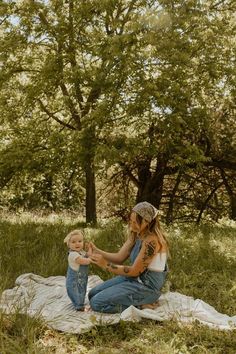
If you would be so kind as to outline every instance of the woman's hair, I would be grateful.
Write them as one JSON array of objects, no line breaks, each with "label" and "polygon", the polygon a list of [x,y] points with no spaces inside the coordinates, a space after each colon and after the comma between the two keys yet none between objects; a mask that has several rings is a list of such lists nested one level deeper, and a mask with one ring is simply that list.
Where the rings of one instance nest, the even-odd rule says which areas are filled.
[{"label": "woman's hair", "polygon": [[[165,245],[167,252],[168,256],[169,254],[169,244],[165,234],[162,230],[160,224],[158,216],[157,216],[149,223],[148,224],[148,232],[156,234],[158,242],[160,246],[160,252]],[[143,219],[140,215],[136,213],[136,220],[139,225],[141,225]]]},{"label": "woman's hair", "polygon": [[68,247],[71,237],[77,235],[82,235],[80,236],[84,237],[84,233],[80,230],[77,229],[72,231],[64,238],[64,243],[66,243]]}]

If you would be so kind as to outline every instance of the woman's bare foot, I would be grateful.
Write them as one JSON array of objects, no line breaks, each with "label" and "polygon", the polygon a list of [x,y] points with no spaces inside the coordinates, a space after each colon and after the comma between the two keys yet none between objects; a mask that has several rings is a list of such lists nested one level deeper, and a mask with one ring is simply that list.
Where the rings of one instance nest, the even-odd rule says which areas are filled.
[{"label": "woman's bare foot", "polygon": [[79,309],[75,309],[77,310],[75,311],[84,312],[85,308],[83,307]]},{"label": "woman's bare foot", "polygon": [[157,301],[151,304],[147,304],[141,305],[141,309],[155,309],[160,305],[159,302],[160,301]]}]

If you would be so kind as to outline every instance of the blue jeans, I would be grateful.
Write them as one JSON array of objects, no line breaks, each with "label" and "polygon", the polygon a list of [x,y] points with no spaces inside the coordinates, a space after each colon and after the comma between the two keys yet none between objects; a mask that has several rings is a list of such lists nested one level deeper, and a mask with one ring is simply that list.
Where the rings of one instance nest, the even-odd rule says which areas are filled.
[{"label": "blue jeans", "polygon": [[121,276],[117,276],[111,279],[106,281],[90,290],[88,296],[90,301],[90,305],[93,310],[98,312],[109,313],[118,313],[123,311],[131,305],[138,307],[144,304],[149,304],[157,301],[161,294],[160,290],[164,283],[166,276],[166,272],[161,272],[159,273],[155,272],[155,275],[158,279],[159,289],[154,289],[140,282],[136,278]]},{"label": "blue jeans", "polygon": [[66,285],[67,293],[76,310],[80,310],[84,308],[84,304],[86,293],[88,278],[88,265],[80,265],[79,270],[77,271],[73,270],[69,265],[68,267],[66,279]]}]

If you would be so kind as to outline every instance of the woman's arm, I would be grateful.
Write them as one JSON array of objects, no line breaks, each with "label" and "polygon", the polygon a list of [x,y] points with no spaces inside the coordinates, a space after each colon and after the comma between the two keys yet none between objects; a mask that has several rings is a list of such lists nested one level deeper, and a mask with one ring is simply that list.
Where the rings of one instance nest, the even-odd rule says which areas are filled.
[{"label": "woman's arm", "polygon": [[135,241],[134,240],[132,237],[133,236],[130,236],[117,253],[112,253],[106,252],[96,247],[92,242],[90,243],[93,251],[93,255],[96,254],[98,254],[102,256],[103,258],[109,262],[118,264],[122,264],[129,256]]},{"label": "woman's arm", "polygon": [[92,262],[105,269],[117,275],[123,275],[133,277],[137,277],[145,271],[155,255],[156,255],[159,249],[159,245],[155,235],[154,236],[150,235],[142,243],[142,247],[133,265],[129,266],[123,266],[115,264],[105,258],[100,254],[95,254],[91,256]]}]

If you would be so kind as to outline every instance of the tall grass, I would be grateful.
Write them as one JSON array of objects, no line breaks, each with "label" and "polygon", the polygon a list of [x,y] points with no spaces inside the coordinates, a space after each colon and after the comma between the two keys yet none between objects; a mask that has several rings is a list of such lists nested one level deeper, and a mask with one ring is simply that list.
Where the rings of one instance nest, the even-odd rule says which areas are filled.
[{"label": "tall grass", "polygon": [[[236,331],[219,331],[207,328],[197,323],[186,326],[181,326],[174,322],[159,323],[154,321],[145,320],[140,323],[121,322],[117,325],[98,327],[94,327],[90,332],[79,335],[71,335],[48,329],[40,319],[30,317],[17,313],[13,315],[6,315],[0,312],[0,354],[43,353],[103,353],[143,353],[165,354],[180,353],[236,353]],[[236,228],[216,225],[203,225],[199,227],[192,225],[185,225],[180,228],[176,226],[170,227],[168,231],[171,250],[171,258],[169,262],[170,271],[166,289],[199,298],[209,303],[219,311],[231,316],[236,314]],[[0,290],[14,286],[15,279],[21,274],[32,272],[46,277],[53,275],[64,275],[67,267],[67,251],[63,241],[64,236],[72,229],[85,226],[82,220],[70,218],[38,218],[34,216],[18,217],[5,215],[0,223]],[[120,247],[126,237],[124,228],[122,224],[114,220],[96,229],[85,228],[86,237],[93,240],[97,246],[110,251],[115,251]],[[90,266],[90,274],[95,273],[107,280],[111,275],[94,266]]]},{"label": "tall grass", "polygon": [[188,225],[180,229],[176,228],[170,229],[170,237],[172,258],[170,262],[171,271],[169,277],[171,284],[171,290],[180,292],[203,300],[215,307],[218,311],[232,315],[236,315],[236,233],[236,228],[223,227],[210,225],[204,225],[197,227],[194,225]]}]

